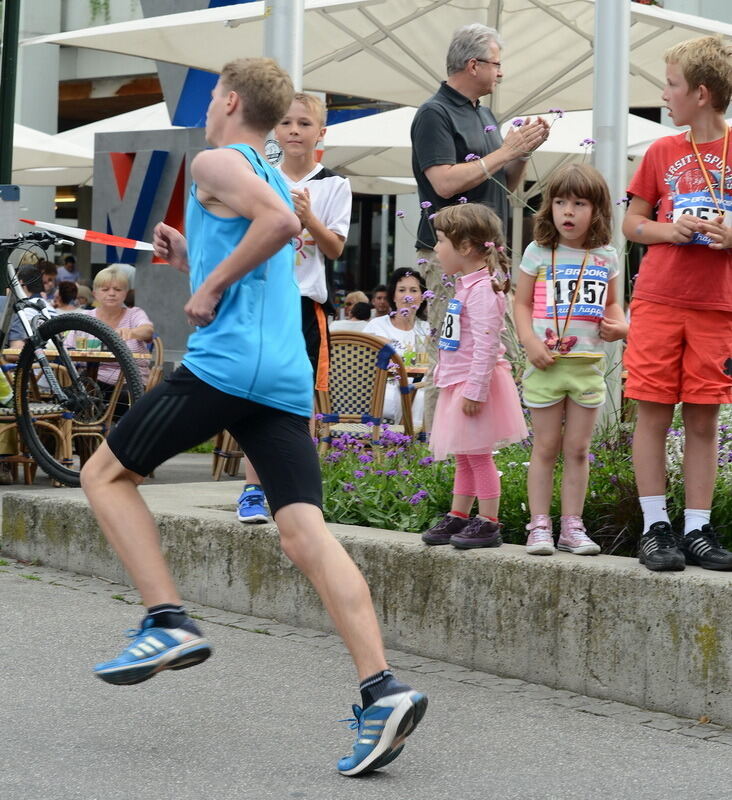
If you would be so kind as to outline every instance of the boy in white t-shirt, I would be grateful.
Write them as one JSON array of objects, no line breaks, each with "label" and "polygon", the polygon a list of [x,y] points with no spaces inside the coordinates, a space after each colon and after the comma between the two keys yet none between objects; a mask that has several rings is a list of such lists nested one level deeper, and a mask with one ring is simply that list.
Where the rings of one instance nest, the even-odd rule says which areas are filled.
[{"label": "boy in white t-shirt", "polygon": [[[327,318],[323,306],[329,300],[325,271],[325,258],[336,259],[342,254],[350,223],[352,200],[350,182],[320,165],[315,158],[315,147],[325,134],[326,108],[321,99],[311,94],[297,93],[285,117],[275,128],[275,133],[284,153],[284,158],[278,169],[291,193],[296,213],[303,227],[295,242],[295,269],[302,302],[302,328],[308,354],[313,368],[315,390],[326,390],[328,386],[329,347]],[[245,485],[238,502],[237,518],[243,522],[268,522],[263,493],[258,478],[249,462],[245,459]]]}]

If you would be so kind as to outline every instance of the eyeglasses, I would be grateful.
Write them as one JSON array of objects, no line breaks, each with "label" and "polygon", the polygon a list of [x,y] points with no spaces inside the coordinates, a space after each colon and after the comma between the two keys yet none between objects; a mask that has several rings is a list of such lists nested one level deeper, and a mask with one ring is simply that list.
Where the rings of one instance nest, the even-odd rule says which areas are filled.
[{"label": "eyeglasses", "polygon": [[476,57],[473,59],[479,62],[490,64],[496,66],[500,71],[502,64],[501,66],[501,62],[498,62],[491,60],[484,59]]}]

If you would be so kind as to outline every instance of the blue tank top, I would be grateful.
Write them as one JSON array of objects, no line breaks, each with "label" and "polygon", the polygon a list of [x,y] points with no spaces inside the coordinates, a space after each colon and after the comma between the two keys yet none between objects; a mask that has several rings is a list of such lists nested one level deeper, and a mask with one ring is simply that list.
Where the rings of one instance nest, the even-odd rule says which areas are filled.
[{"label": "blue tank top", "polygon": [[[220,301],[215,318],[210,325],[197,328],[190,336],[183,364],[204,382],[224,392],[272,407],[309,417],[312,413],[313,377],[302,332],[300,293],[294,277],[294,247],[289,243],[269,259],[227,288]],[[190,286],[192,294],[224,258],[237,246],[251,225],[251,220],[242,217],[224,218],[211,213],[198,201],[195,183],[191,187],[186,213]],[[229,145],[248,160],[257,175],[268,182],[292,209],[292,202],[284,181],[254,149],[244,144]]]}]

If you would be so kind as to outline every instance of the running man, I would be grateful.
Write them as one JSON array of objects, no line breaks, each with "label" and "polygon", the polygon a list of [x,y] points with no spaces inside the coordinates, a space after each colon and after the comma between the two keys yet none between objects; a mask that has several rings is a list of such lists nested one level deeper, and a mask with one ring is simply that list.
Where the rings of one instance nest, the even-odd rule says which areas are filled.
[{"label": "running man", "polygon": [[189,273],[192,295],[184,310],[194,330],[181,367],[134,405],[82,470],[82,485],[101,528],[141,594],[147,612],[130,645],[115,659],[95,666],[95,673],[109,684],[128,685],[145,681],[164,669],[184,669],[208,659],[212,649],[197,625],[186,613],[162,553],[157,525],[137,489],[144,476],[174,455],[208,439],[224,427],[233,433],[259,473],[279,530],[283,551],[313,584],[353,658],[359,676],[363,708],[354,706],[358,723],[353,753],[337,762],[340,773],[351,776],[374,770],[394,760],[427,708],[427,697],[396,680],[385,661],[380,633],[367,584],[355,564],[325,526],[322,513],[322,485],[316,451],[308,430],[312,399],[312,373],[301,330],[300,297],[294,277],[294,251],[290,241],[302,228],[283,180],[263,157],[266,134],[282,119],[294,96],[291,79],[273,60],[256,58],[227,63],[213,92],[206,119],[206,140],[216,148],[200,152],[191,162],[192,184],[185,218],[188,241],[176,230],[160,222],[154,232],[155,253],[176,269]]}]

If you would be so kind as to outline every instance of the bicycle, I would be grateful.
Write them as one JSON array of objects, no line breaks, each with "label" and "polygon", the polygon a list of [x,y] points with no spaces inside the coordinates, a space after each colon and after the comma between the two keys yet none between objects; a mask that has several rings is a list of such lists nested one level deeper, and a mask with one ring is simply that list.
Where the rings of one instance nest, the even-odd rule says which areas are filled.
[{"label": "bicycle", "polygon": [[[19,280],[12,256],[18,252],[18,261],[36,249],[44,258],[51,245],[70,245],[74,243],[45,231],[33,231],[0,240],[0,258],[7,258],[7,272],[10,291],[0,323],[0,350],[4,349],[13,314],[17,314],[26,335],[26,341],[18,356],[15,371],[13,404],[18,427],[23,442],[39,466],[56,482],[69,486],[79,487],[81,467],[92,451],[88,438],[104,439],[116,404],[124,390],[131,404],[142,396],[144,388],[134,357],[125,343],[108,325],[93,317],[78,313],[59,314],[42,298],[29,298]],[[66,341],[73,331],[76,342],[80,335],[100,342],[100,350],[111,353],[121,372],[117,385],[111,395],[102,391],[95,379],[95,363],[91,361],[82,366],[84,355]],[[57,418],[62,435],[50,437],[49,419]],[[56,445],[50,449],[51,437]]]}]

